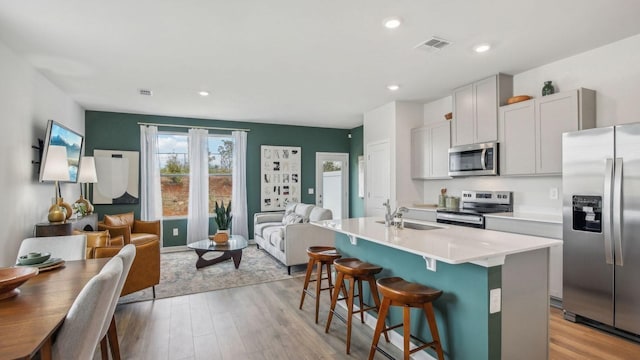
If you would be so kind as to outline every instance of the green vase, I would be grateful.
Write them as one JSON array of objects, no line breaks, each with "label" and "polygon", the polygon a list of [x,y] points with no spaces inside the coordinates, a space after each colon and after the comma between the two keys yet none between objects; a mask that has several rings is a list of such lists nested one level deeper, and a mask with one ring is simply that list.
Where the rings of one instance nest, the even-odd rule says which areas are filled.
[{"label": "green vase", "polygon": [[542,96],[544,96],[549,95],[554,93],[554,86],[552,85],[552,81],[545,81],[542,90]]}]

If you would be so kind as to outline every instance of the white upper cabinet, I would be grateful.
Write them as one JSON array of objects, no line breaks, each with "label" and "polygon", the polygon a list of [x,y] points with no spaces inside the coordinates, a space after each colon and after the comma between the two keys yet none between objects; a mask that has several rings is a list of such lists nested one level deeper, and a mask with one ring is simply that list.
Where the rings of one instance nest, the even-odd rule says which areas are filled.
[{"label": "white upper cabinet", "polygon": [[419,128],[415,128],[411,130],[411,175],[413,179],[419,179],[448,178],[448,150],[450,146],[450,121],[430,124]]},{"label": "white upper cabinet", "polygon": [[452,140],[453,146],[496,141],[498,137],[497,131],[498,113],[498,107],[511,97],[513,85],[512,76],[503,74],[499,74],[456,89],[452,93],[453,103]]},{"label": "white upper cabinet", "polygon": [[524,175],[543,174],[547,175],[562,174],[562,133],[595,127],[595,91],[587,89],[579,89],[564,92],[506,106],[500,108],[499,128],[500,156],[500,175]]}]

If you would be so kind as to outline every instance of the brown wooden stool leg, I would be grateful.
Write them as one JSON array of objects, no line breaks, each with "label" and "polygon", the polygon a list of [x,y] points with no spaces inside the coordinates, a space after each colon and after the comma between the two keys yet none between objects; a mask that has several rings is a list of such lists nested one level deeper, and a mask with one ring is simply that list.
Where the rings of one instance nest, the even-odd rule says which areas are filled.
[{"label": "brown wooden stool leg", "polygon": [[321,261],[317,261],[317,272],[316,276],[317,278],[316,282],[315,295],[315,322],[317,325],[318,321],[319,307],[322,278],[322,263]]},{"label": "brown wooden stool leg", "polygon": [[378,315],[376,326],[374,333],[370,350],[368,360],[373,360],[379,340],[380,335],[383,330],[385,326],[385,322],[386,316],[388,312],[391,301],[387,298],[383,298]]},{"label": "brown wooden stool leg", "polygon": [[[331,323],[340,291],[334,291],[332,297],[332,299],[330,309],[328,315],[327,323],[325,329],[325,333],[328,333]],[[344,273],[340,272],[337,272],[336,285],[340,284],[340,288],[344,287]],[[347,296],[346,289],[345,291],[345,297]]]},{"label": "brown wooden stool leg", "polygon": [[329,289],[330,299],[332,298],[333,288],[334,287],[333,284],[331,274],[331,264],[332,263],[328,262],[326,264],[326,270],[328,281],[328,285]]},{"label": "brown wooden stool leg", "polygon": [[364,311],[361,310],[364,309],[364,308],[362,288],[362,282],[360,278],[357,279],[353,281],[356,281],[358,286],[358,291],[359,305],[361,312],[360,311],[361,319],[361,323],[365,324],[364,323]]},{"label": "brown wooden stool leg", "polygon": [[310,281],[311,275],[313,270],[314,260],[310,258],[308,263],[307,266],[307,270],[305,275],[305,279],[301,296],[301,299],[299,309],[302,309],[306,293],[307,288],[308,290],[308,285]]},{"label": "brown wooden stool leg", "polygon": [[410,340],[410,307],[405,305],[403,308],[403,332],[404,352],[403,357],[404,355],[404,360],[410,360],[410,346],[409,348]]},{"label": "brown wooden stool leg", "polygon": [[[367,280],[369,284],[370,290],[371,293],[378,312],[378,316],[380,316],[380,314],[381,304],[374,277],[369,277]],[[389,335],[388,337],[388,332],[385,331],[383,334],[387,343],[390,342]]]},{"label": "brown wooden stool leg", "polygon": [[347,330],[346,349],[346,353],[350,355],[350,345],[351,331],[353,311],[354,300],[355,284],[355,280],[353,277],[349,277],[349,292],[347,300],[348,313],[347,320]]},{"label": "brown wooden stool leg", "polygon": [[445,359],[440,341],[439,334],[435,317],[433,309],[432,303],[425,303],[424,306],[424,311],[427,319],[431,334],[433,339],[436,352],[437,352],[438,358],[443,360]]}]

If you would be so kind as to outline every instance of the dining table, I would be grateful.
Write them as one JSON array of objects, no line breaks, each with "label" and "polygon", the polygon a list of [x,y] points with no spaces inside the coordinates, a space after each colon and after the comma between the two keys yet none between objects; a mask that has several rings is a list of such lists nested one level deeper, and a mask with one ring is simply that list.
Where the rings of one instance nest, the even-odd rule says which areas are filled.
[{"label": "dining table", "polygon": [[71,261],[66,261],[63,267],[43,272],[30,279],[19,287],[20,292],[17,296],[0,301],[0,359],[30,359],[40,352],[40,359],[50,359],[54,334],[62,325],[70,308],[80,292],[90,279],[99,273],[104,265],[108,262],[108,258]]}]

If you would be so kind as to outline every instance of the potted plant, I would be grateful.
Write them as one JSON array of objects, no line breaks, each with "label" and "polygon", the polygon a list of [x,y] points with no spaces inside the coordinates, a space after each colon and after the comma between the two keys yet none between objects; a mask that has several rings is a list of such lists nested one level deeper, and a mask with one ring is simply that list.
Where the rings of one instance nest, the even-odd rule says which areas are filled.
[{"label": "potted plant", "polygon": [[219,206],[217,200],[215,203],[215,221],[217,225],[218,229],[217,233],[214,237],[214,241],[217,243],[223,243],[228,240],[232,217],[231,210],[231,202],[230,200],[226,208],[225,208],[223,200]]}]

